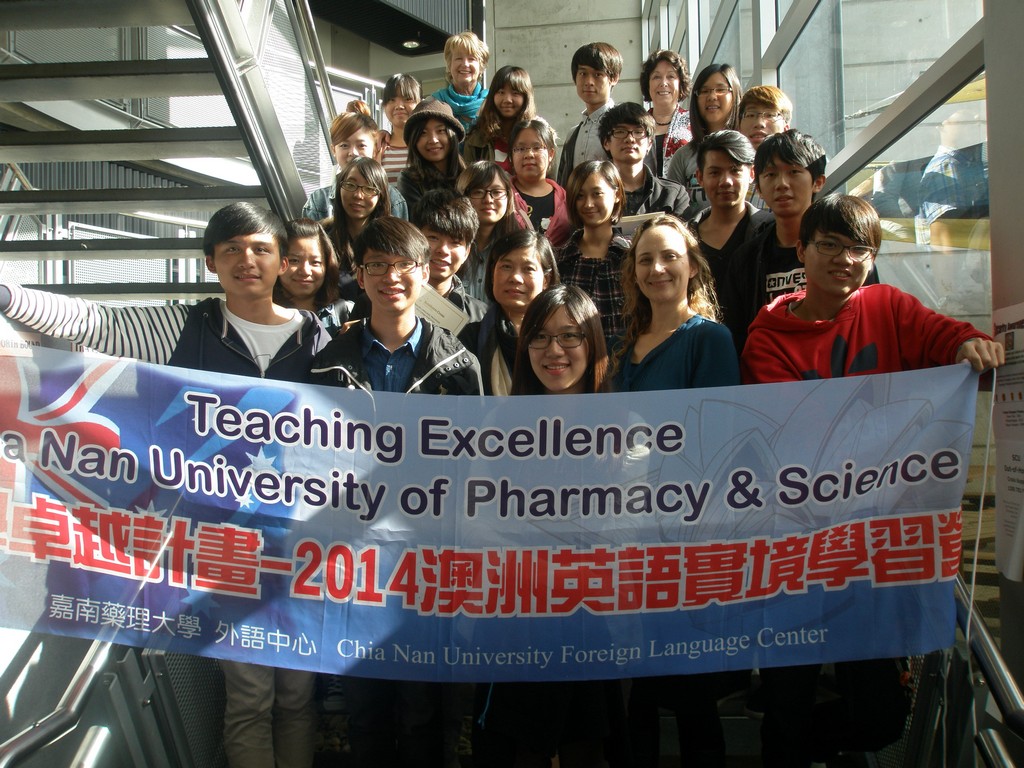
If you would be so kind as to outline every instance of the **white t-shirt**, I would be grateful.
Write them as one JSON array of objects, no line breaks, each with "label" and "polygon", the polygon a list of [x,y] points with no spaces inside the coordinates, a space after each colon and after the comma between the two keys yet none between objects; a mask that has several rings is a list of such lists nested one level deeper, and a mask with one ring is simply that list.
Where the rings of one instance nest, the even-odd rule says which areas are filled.
[{"label": "white t-shirt", "polygon": [[287,340],[301,329],[303,322],[302,316],[298,310],[290,309],[293,317],[284,323],[276,325],[257,324],[243,319],[233,314],[227,307],[225,301],[221,300],[222,310],[228,322],[240,336],[259,367],[261,373],[264,373],[277,353]]}]

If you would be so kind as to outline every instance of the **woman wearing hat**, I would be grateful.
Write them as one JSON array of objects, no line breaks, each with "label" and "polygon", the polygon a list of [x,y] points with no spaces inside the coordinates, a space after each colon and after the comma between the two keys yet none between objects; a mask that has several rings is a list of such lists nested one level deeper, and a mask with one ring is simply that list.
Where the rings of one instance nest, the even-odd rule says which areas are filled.
[{"label": "woman wearing hat", "polygon": [[409,148],[409,164],[400,174],[397,186],[399,191],[406,200],[411,211],[427,190],[446,187],[454,190],[456,179],[465,166],[459,151],[459,145],[465,135],[462,125],[454,116],[450,106],[446,103],[433,98],[428,98],[421,102],[407,120],[404,130],[405,141]]}]

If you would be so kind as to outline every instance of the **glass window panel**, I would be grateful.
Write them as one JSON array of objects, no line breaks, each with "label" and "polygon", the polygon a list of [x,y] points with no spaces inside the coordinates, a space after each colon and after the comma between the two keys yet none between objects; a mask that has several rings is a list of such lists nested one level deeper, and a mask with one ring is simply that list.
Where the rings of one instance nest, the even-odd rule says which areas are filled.
[{"label": "glass window panel", "polygon": [[789,10],[793,3],[793,0],[778,0],[776,5],[777,17],[777,24],[780,24]]},{"label": "glass window panel", "polygon": [[939,57],[982,16],[982,0],[913,0],[909,2],[885,4],[884,13],[880,13],[879,4],[870,0],[822,0],[779,68],[779,83],[794,102],[794,126],[815,136],[832,156],[837,152]]},{"label": "glass window panel", "polygon": [[991,291],[990,268],[987,130],[984,75],[960,91],[872,162],[846,186],[850,193],[871,201],[883,219],[883,245],[877,261],[881,279],[917,296],[927,306],[969,322],[986,331],[991,329]]},{"label": "glass window panel", "polygon": [[750,77],[752,70],[752,54],[753,46],[751,0],[740,0],[729,22],[719,47],[716,51],[713,59],[714,63],[730,63],[736,70],[742,83]]}]

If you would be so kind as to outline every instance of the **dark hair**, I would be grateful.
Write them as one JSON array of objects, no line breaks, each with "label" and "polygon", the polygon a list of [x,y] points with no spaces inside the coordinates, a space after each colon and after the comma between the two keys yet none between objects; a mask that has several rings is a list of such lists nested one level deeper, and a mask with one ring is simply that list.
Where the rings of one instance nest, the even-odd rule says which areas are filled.
[{"label": "dark hair", "polygon": [[428,228],[447,237],[465,241],[467,245],[473,243],[479,224],[478,216],[469,198],[449,189],[437,189],[427,191],[413,209],[411,219],[412,223],[421,230]]},{"label": "dark hair", "polygon": [[281,258],[284,258],[288,240],[284,222],[277,214],[265,208],[246,202],[236,202],[221,208],[212,215],[204,231],[203,244],[203,251],[206,256],[212,257],[216,245],[240,236],[256,234],[270,234],[275,238]]},{"label": "dark hair", "polygon": [[655,69],[660,62],[665,62],[671,65],[676,71],[679,78],[679,101],[685,100],[689,95],[690,79],[685,60],[675,51],[663,49],[658,49],[651,53],[642,65],[640,77],[640,86],[643,99],[648,102],[652,101],[650,90],[650,79]]},{"label": "dark hair", "polygon": [[506,189],[506,210],[503,216],[495,225],[490,238],[490,242],[523,228],[522,221],[529,221],[525,216],[518,216],[514,191],[510,175],[501,166],[491,161],[481,160],[472,163],[460,174],[456,182],[456,187],[459,192],[468,196],[471,190],[488,188],[493,178],[497,177],[502,186]]},{"label": "dark hair", "polygon": [[637,248],[643,234],[656,227],[669,227],[681,234],[685,242],[686,256],[694,271],[688,282],[687,291],[687,303],[693,311],[711,320],[719,321],[720,311],[714,287],[714,281],[708,261],[704,256],[696,239],[687,226],[675,216],[665,214],[644,221],[634,232],[631,244],[623,260],[621,271],[621,282],[624,296],[623,315],[625,330],[621,343],[617,346],[613,370],[617,370],[626,351],[632,347],[643,332],[648,329],[652,321],[653,313],[650,301],[640,289],[636,277]]},{"label": "dark hair", "polygon": [[359,131],[367,131],[372,134],[375,146],[379,129],[373,118],[368,115],[357,112],[346,111],[338,114],[332,122],[330,131],[332,148],[353,134]]},{"label": "dark hair", "polygon": [[502,119],[493,101],[498,91],[506,86],[525,97],[520,111],[513,119],[513,123],[532,119],[536,114],[532,83],[528,72],[522,67],[507,65],[498,69],[491,81],[488,91],[488,95],[480,109],[475,123],[469,134],[479,134],[487,144],[499,138],[507,138],[502,131]]},{"label": "dark hair", "polygon": [[625,193],[620,174],[614,165],[609,161],[587,161],[575,167],[569,177],[566,184],[566,204],[570,221],[574,229],[581,229],[584,225],[582,219],[577,210],[576,202],[584,185],[591,175],[598,175],[616,191],[619,199],[612,208],[612,223],[617,222],[623,209],[625,201]]},{"label": "dark hair", "polygon": [[721,151],[727,154],[732,161],[738,164],[752,166],[754,162],[755,154],[753,146],[747,137],[738,131],[730,129],[726,129],[711,133],[700,142],[697,152],[697,168],[703,171],[707,153],[711,151]]},{"label": "dark hair", "polygon": [[599,124],[599,139],[602,145],[610,139],[613,130],[618,126],[626,124],[639,126],[644,129],[648,139],[653,137],[655,129],[655,120],[640,104],[633,102],[623,102],[608,109],[602,117]]},{"label": "dark hair", "polygon": [[698,92],[715,73],[722,74],[727,81],[733,93],[732,109],[726,124],[726,128],[736,128],[739,118],[739,103],[742,97],[742,87],[735,69],[729,64],[712,64],[701,70],[694,81],[690,97],[690,117],[691,131],[693,136],[692,141],[700,142],[707,133],[707,127],[699,111],[699,99]]},{"label": "dark hair", "polygon": [[[405,130],[408,149],[408,164],[406,170],[411,180],[427,189],[439,186],[452,185],[465,165],[459,150],[460,141],[454,130],[440,118],[428,118],[415,121],[411,129],[408,122]],[[418,141],[422,136],[430,119],[435,119],[444,126],[448,141],[447,167],[443,174],[434,165],[424,159],[417,148]]]},{"label": "dark hair", "polygon": [[858,197],[833,193],[816,200],[802,216],[799,235],[801,243],[806,246],[816,232],[823,234],[832,233],[843,235],[855,243],[866,245],[876,249],[881,246],[882,233],[879,217],[875,209],[866,201]]},{"label": "dark hair", "polygon": [[571,61],[571,75],[574,82],[579,66],[587,66],[599,72],[603,72],[611,79],[617,80],[621,75],[623,64],[622,54],[613,46],[605,42],[592,42],[582,46],[575,51]]},{"label": "dark hair", "polygon": [[337,175],[332,215],[334,219],[328,229],[336,251],[341,268],[350,273],[354,268],[352,240],[348,230],[348,216],[344,209],[342,197],[341,185],[353,172],[358,171],[368,183],[379,191],[377,202],[370,216],[370,220],[391,214],[389,187],[386,173],[378,161],[365,157],[356,157]]},{"label": "dark hair", "polygon": [[827,158],[824,148],[814,140],[812,136],[800,132],[795,129],[789,130],[767,136],[757,148],[754,164],[756,184],[760,175],[768,164],[775,158],[787,164],[805,168],[814,179],[824,175],[827,163]]},{"label": "dark hair", "polygon": [[[285,223],[289,250],[293,241],[299,239],[316,238],[324,266],[324,275],[323,282],[314,295],[313,301],[317,309],[333,304],[340,296],[339,280],[340,276],[339,259],[328,235],[319,223],[309,218],[298,218]],[[279,277],[274,290],[274,302],[287,307],[293,306],[292,298],[288,295]]]},{"label": "dark hair", "polygon": [[543,235],[531,229],[523,229],[508,234],[496,241],[491,249],[486,266],[485,277],[485,294],[490,301],[495,301],[494,292],[494,271],[499,261],[513,251],[525,248],[529,249],[536,255],[543,274],[547,277],[548,287],[559,283],[559,276],[554,253],[549,240]]},{"label": "dark hair", "polygon": [[511,389],[511,394],[544,394],[545,390],[536,375],[529,356],[529,342],[539,334],[548,318],[560,308],[564,308],[572,321],[578,324],[587,342],[588,362],[583,378],[585,393],[607,392],[609,388],[609,359],[599,311],[592,300],[585,292],[575,285],[557,285],[546,289],[531,301],[524,316],[517,341],[515,361]]},{"label": "dark hair", "polygon": [[509,149],[511,150],[521,132],[528,129],[534,130],[543,143],[550,149],[555,149],[557,141],[557,135],[553,127],[543,118],[538,116],[527,121],[525,120],[518,123],[513,127],[509,139]]},{"label": "dark hair", "polygon": [[389,77],[384,86],[382,94],[382,105],[395,98],[413,99],[418,102],[421,98],[422,91],[420,82],[413,75],[402,73],[397,73]]},{"label": "dark hair", "polygon": [[424,235],[410,222],[391,216],[385,216],[371,221],[356,238],[353,245],[354,261],[357,266],[362,264],[366,253],[371,250],[386,254],[410,259],[424,265],[429,257],[429,245]]}]

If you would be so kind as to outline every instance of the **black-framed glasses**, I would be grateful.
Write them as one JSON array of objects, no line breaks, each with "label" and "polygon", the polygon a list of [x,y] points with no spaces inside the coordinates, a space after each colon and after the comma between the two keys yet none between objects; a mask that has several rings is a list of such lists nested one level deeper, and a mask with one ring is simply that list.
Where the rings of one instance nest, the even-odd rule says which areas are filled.
[{"label": "black-framed glasses", "polygon": [[493,188],[489,189],[472,189],[467,196],[474,200],[481,200],[488,196],[492,200],[501,200],[505,198],[508,193],[506,189],[502,188]]},{"label": "black-framed glasses", "polygon": [[611,136],[619,140],[622,140],[631,137],[637,141],[641,141],[647,137],[647,131],[642,128],[627,129],[625,128],[616,128],[611,131]]},{"label": "black-framed glasses", "polygon": [[812,241],[811,244],[824,256],[831,258],[837,257],[845,251],[849,252],[851,260],[856,263],[862,263],[871,257],[876,253],[877,249],[869,246],[861,245],[854,245],[846,246],[836,240],[824,240]]},{"label": "black-framed glasses", "polygon": [[361,265],[364,270],[368,275],[375,276],[382,276],[387,274],[393,269],[401,274],[409,274],[421,265],[413,260],[402,260],[400,261],[391,263],[387,262],[367,262]]},{"label": "black-framed glasses", "polygon": [[366,197],[373,197],[378,196],[381,194],[379,190],[373,186],[359,185],[349,180],[345,180],[340,183],[341,188],[351,193],[359,191]]},{"label": "black-framed glasses", "polygon": [[579,347],[587,339],[583,333],[576,331],[570,331],[557,334],[553,334],[539,333],[527,342],[530,349],[540,350],[547,349],[552,340],[556,340],[561,348],[568,349]]},{"label": "black-framed glasses", "polygon": [[763,111],[749,110],[743,112],[741,119],[750,120],[755,120],[762,119],[766,122],[777,122],[783,120],[783,113],[776,111]]},{"label": "black-framed glasses", "polygon": [[713,94],[720,97],[732,92],[732,89],[726,86],[719,86],[715,87],[703,87],[698,90],[698,97],[706,97]]}]

